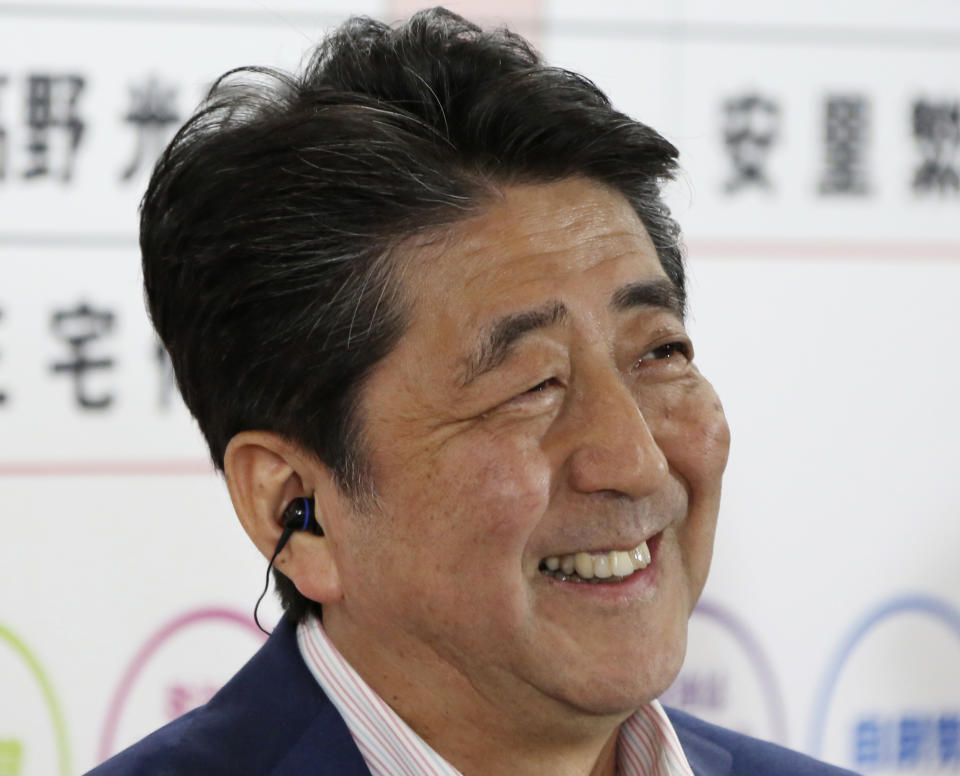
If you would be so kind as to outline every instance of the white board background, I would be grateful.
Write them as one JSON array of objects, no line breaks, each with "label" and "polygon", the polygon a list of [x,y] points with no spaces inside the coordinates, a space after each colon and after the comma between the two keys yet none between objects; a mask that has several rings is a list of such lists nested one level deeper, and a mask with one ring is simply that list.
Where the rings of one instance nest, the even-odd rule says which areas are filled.
[{"label": "white board background", "polygon": [[[669,699],[697,713],[865,772],[947,773],[960,771],[960,745],[953,736],[960,713],[960,498],[959,475],[960,191],[915,191],[910,182],[925,157],[911,126],[914,102],[954,105],[960,100],[960,6],[949,0],[759,3],[520,0],[510,3],[451,3],[454,9],[484,8],[536,40],[550,61],[593,77],[620,108],[658,128],[680,147],[686,174],[670,196],[688,241],[693,335],[700,365],[723,399],[734,435],[713,572],[693,623],[689,660]],[[293,68],[313,41],[352,12],[396,20],[413,8],[408,2],[259,0],[0,3],[0,405],[0,774],[76,774],[200,700],[235,670],[260,642],[247,623],[265,565],[241,532],[191,419],[168,389],[142,307],[136,241],[136,206],[148,176],[149,155],[127,181],[121,177],[136,152],[136,127],[124,119],[149,79],[174,93],[167,107],[185,119],[207,84],[228,68],[249,63]],[[761,167],[771,186],[724,191],[736,171],[723,140],[725,100],[749,94],[770,98],[779,108],[776,132]],[[57,125],[47,130],[50,174],[30,177],[27,89],[31,75],[83,77],[73,111],[84,127],[65,182],[67,133]],[[870,111],[859,158],[870,192],[863,196],[818,193],[827,164],[823,114],[829,96],[863,97]],[[51,316],[83,305],[113,314],[113,328],[88,345],[90,357],[114,361],[84,377],[88,398],[112,397],[105,410],[81,410],[70,375],[50,371],[71,354]],[[949,141],[944,164],[960,166],[960,150]]]}]

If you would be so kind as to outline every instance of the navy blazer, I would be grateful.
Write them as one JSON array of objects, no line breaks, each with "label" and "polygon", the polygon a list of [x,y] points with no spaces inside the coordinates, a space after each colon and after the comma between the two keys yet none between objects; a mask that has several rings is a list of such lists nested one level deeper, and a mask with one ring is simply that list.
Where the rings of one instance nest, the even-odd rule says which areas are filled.
[{"label": "navy blazer", "polygon": [[[371,776],[337,708],[330,702],[303,661],[297,645],[294,625],[284,619],[261,649],[206,705],[187,713],[89,772],[91,776]],[[751,776],[755,774],[781,774],[792,776],[840,776],[851,772],[838,769],[787,749],[711,725],[680,711],[666,710],[696,776]]]}]

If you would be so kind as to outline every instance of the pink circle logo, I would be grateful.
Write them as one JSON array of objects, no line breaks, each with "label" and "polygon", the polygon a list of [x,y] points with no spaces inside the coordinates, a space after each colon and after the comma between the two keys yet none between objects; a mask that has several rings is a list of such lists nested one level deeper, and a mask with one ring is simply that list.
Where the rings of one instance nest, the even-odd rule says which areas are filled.
[{"label": "pink circle logo", "polygon": [[248,615],[229,609],[212,607],[190,611],[170,620],[153,633],[131,660],[121,678],[111,700],[99,744],[98,757],[102,761],[157,728],[207,701],[246,661],[266,638]]}]

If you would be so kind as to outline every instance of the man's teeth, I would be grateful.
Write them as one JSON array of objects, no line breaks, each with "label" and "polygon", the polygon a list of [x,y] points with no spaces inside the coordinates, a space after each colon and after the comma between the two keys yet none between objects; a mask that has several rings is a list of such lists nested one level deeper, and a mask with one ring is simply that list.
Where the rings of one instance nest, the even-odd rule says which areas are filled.
[{"label": "man's teeth", "polygon": [[630,575],[635,571],[646,567],[651,561],[651,555],[646,540],[630,551],[612,551],[604,553],[593,553],[581,552],[558,556],[547,557],[541,563],[541,571],[549,575],[564,581],[596,581],[608,579],[612,577],[621,579]]}]

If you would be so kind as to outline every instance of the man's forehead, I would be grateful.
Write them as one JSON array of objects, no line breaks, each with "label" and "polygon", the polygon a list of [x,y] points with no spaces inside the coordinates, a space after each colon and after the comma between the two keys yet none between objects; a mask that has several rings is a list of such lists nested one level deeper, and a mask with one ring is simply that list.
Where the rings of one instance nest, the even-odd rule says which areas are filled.
[{"label": "man's forehead", "polygon": [[492,199],[472,216],[422,235],[407,243],[405,249],[409,261],[408,288],[415,295],[438,284],[451,294],[478,301],[486,294],[503,294],[505,288],[515,288],[569,272],[582,272],[594,264],[637,255],[654,261],[656,272],[663,275],[652,240],[630,204],[619,192],[584,178],[571,178],[547,184],[529,184],[502,187]]},{"label": "man's forehead", "polygon": [[[502,269],[526,260],[579,251],[603,250],[607,255],[616,250],[636,250],[638,244],[653,251],[653,245],[642,223],[626,199],[616,191],[583,178],[572,178],[549,184],[516,186],[504,189],[503,196],[459,227],[459,244],[465,258],[476,256],[491,259]],[[479,271],[489,262],[481,261],[476,264]]]}]

